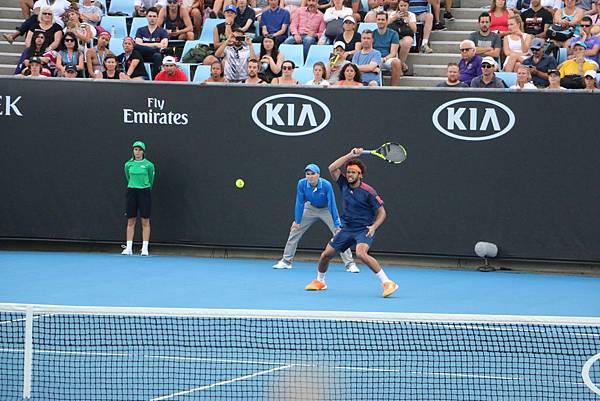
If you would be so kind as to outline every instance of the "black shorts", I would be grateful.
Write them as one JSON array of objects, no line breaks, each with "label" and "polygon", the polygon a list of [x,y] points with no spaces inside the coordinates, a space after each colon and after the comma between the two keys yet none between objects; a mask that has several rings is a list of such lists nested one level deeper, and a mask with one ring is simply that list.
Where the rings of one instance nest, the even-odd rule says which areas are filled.
[{"label": "black shorts", "polygon": [[125,214],[127,218],[136,218],[138,215],[139,210],[139,216],[143,218],[150,218],[151,212],[151,189],[149,188],[142,189],[132,188],[127,188],[126,197],[126,210]]}]

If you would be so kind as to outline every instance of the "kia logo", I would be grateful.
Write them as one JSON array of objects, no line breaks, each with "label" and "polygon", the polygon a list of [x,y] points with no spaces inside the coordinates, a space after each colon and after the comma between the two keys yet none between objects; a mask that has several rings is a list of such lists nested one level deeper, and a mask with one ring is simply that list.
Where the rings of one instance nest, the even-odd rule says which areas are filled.
[{"label": "kia logo", "polygon": [[436,109],[432,117],[432,121],[435,127],[443,134],[456,139],[470,141],[481,141],[495,139],[509,132],[513,127],[515,123],[515,116],[511,109],[499,102],[487,98],[463,98],[450,101],[443,104]]},{"label": "kia logo", "polygon": [[252,109],[252,118],[256,125],[268,132],[278,135],[289,136],[297,136],[308,135],[317,132],[325,127],[329,123],[331,115],[329,108],[322,102],[312,97],[299,94],[282,94],[268,97],[258,102]]}]

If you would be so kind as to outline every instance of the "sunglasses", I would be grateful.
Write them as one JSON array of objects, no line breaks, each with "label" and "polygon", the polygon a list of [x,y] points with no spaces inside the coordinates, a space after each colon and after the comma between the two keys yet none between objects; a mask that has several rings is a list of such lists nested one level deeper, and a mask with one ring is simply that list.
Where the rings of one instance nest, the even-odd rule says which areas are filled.
[{"label": "sunglasses", "polygon": [[75,40],[74,39],[70,39],[68,38],[63,40],[66,42],[75,42]]},{"label": "sunglasses", "polygon": [[293,70],[293,67],[291,66],[282,66],[282,70]]},{"label": "sunglasses", "polygon": [[480,66],[483,68],[492,68],[492,65],[490,64],[485,63]]},{"label": "sunglasses", "polygon": [[460,52],[466,52],[474,49],[472,48],[463,48],[465,49],[460,49]]},{"label": "sunglasses", "polygon": [[54,14],[47,12],[43,12],[42,15],[46,15],[50,16]]},{"label": "sunglasses", "polygon": [[580,24],[580,26],[584,28],[590,27],[593,25],[589,24]]}]

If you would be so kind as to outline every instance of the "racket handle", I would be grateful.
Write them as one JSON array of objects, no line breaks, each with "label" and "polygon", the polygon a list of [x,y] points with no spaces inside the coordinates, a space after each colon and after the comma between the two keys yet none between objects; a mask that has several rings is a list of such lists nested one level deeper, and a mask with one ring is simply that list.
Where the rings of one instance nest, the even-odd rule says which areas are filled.
[{"label": "racket handle", "polygon": [[372,152],[368,150],[364,150],[363,149],[362,154],[369,154]]}]

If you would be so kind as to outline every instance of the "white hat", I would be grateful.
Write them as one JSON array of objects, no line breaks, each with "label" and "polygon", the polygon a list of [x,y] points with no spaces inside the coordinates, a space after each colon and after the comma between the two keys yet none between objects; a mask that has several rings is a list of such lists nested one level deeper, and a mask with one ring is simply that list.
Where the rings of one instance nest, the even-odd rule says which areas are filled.
[{"label": "white hat", "polygon": [[176,64],[176,60],[175,57],[171,56],[166,56],[163,58],[162,65],[172,65]]},{"label": "white hat", "polygon": [[343,22],[350,21],[355,24],[356,24],[356,21],[352,15],[350,15],[346,16],[343,20]]},{"label": "white hat", "polygon": [[345,43],[342,41],[336,41],[333,46],[334,49],[338,47],[341,47],[344,51],[345,49]]},{"label": "white hat", "polygon": [[498,66],[497,62],[496,61],[493,57],[489,56],[484,56],[482,60],[482,64],[485,63],[491,64],[492,65],[497,68]]},{"label": "white hat", "polygon": [[589,76],[595,79],[597,79],[597,72],[593,70],[589,70],[585,72],[584,76]]}]

